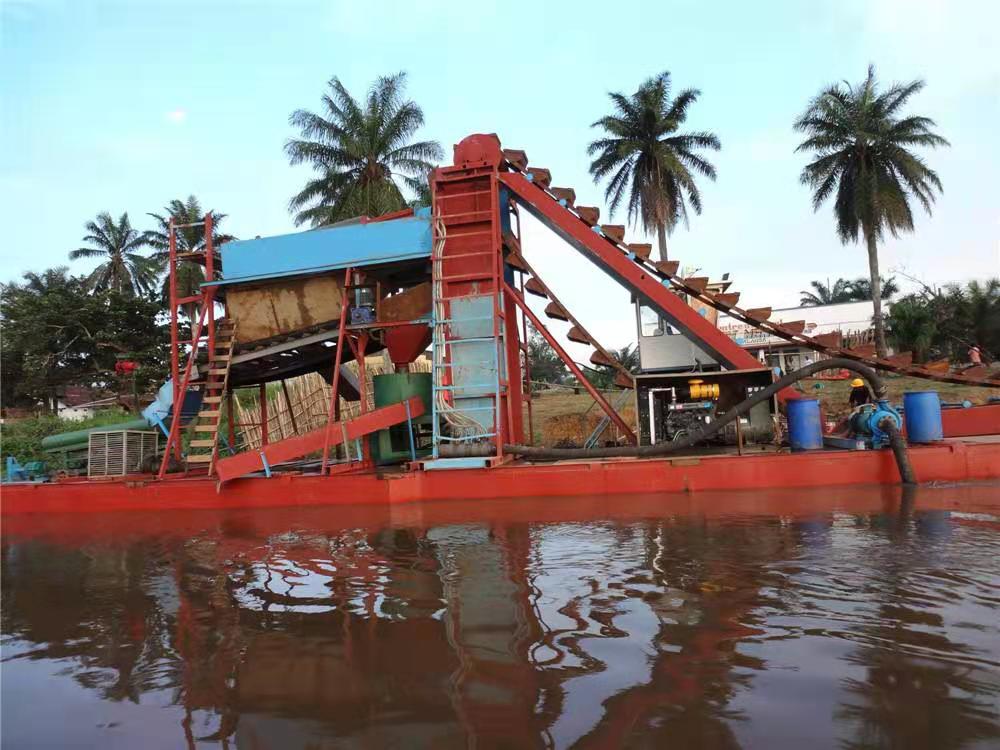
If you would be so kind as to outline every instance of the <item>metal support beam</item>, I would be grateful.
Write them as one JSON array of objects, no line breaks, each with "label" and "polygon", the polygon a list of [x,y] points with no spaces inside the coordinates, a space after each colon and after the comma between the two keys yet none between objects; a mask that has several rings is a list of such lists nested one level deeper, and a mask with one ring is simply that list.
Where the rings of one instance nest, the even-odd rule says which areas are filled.
[{"label": "metal support beam", "polygon": [[326,427],[325,427],[321,473],[326,473],[329,461],[329,453],[331,445],[331,426],[339,407],[339,382],[346,323],[349,301],[347,288],[350,282],[352,269],[348,267],[345,271],[345,279],[342,291],[342,302],[334,364],[331,380],[331,393]]},{"label": "metal support beam", "polygon": [[564,362],[577,379],[614,423],[628,438],[632,444],[637,444],[637,437],[631,428],[614,409],[601,394],[586,378],[580,369],[569,355],[530,309],[524,299],[519,296],[515,290],[505,283],[505,292],[510,295],[535,327]]}]

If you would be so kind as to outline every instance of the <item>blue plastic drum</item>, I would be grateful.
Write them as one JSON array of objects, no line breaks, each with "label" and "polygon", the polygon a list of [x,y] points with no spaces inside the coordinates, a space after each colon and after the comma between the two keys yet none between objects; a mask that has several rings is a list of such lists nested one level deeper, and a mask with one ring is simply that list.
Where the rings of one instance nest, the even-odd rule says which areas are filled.
[{"label": "blue plastic drum", "polygon": [[823,439],[823,427],[820,414],[819,401],[815,399],[794,399],[786,402],[786,412],[788,427],[789,443],[793,452],[823,449]]},{"label": "blue plastic drum", "polygon": [[905,392],[903,400],[905,429],[908,441],[912,443],[928,443],[938,441],[943,438],[943,432],[940,400],[937,391]]}]

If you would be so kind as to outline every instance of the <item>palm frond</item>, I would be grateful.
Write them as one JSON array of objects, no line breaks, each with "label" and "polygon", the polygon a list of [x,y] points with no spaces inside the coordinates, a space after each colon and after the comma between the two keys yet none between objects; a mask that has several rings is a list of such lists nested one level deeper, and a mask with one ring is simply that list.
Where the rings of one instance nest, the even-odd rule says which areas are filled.
[{"label": "palm frond", "polygon": [[698,214],[702,209],[701,195],[694,174],[713,179],[716,175],[715,167],[699,151],[720,149],[717,135],[709,132],[678,132],[678,127],[686,120],[689,110],[701,93],[696,89],[687,89],[672,98],[670,73],[664,72],[645,80],[631,96],[612,91],[609,95],[613,112],[596,120],[592,126],[603,133],[588,145],[587,154],[592,157],[590,172],[596,183],[605,180],[605,196],[612,214],[624,206],[630,223],[640,223],[647,232],[662,230],[667,233],[679,222],[687,222],[689,207]]},{"label": "palm frond", "polygon": [[319,173],[289,200],[289,210],[295,213],[295,223],[318,226],[355,215],[375,215],[404,208],[407,203],[401,187],[419,192],[432,163],[444,158],[443,150],[436,141],[416,141],[412,138],[424,123],[423,112],[416,103],[405,98],[405,73],[376,78],[361,101],[353,97],[338,78],[332,78],[322,99],[324,116],[299,109],[290,116],[290,124],[299,130],[299,137],[286,141],[285,150],[291,164],[309,163]]}]

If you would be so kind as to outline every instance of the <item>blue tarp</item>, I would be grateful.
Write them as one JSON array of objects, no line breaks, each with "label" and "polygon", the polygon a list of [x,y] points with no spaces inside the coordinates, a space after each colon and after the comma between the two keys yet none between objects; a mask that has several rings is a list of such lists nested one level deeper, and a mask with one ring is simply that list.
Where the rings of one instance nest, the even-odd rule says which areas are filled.
[{"label": "blue tarp", "polygon": [[223,279],[220,285],[331,270],[427,257],[431,255],[432,241],[429,208],[419,208],[414,216],[365,224],[360,223],[263,238],[225,243],[221,248]]}]

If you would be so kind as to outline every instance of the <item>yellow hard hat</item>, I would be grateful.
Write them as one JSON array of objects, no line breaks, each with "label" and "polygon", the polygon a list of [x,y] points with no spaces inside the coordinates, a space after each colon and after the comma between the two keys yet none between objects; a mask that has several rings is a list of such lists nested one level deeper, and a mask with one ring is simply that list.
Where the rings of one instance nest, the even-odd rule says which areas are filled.
[{"label": "yellow hard hat", "polygon": [[850,382],[851,387],[860,387],[864,386],[864,381],[860,378],[855,378]]}]

